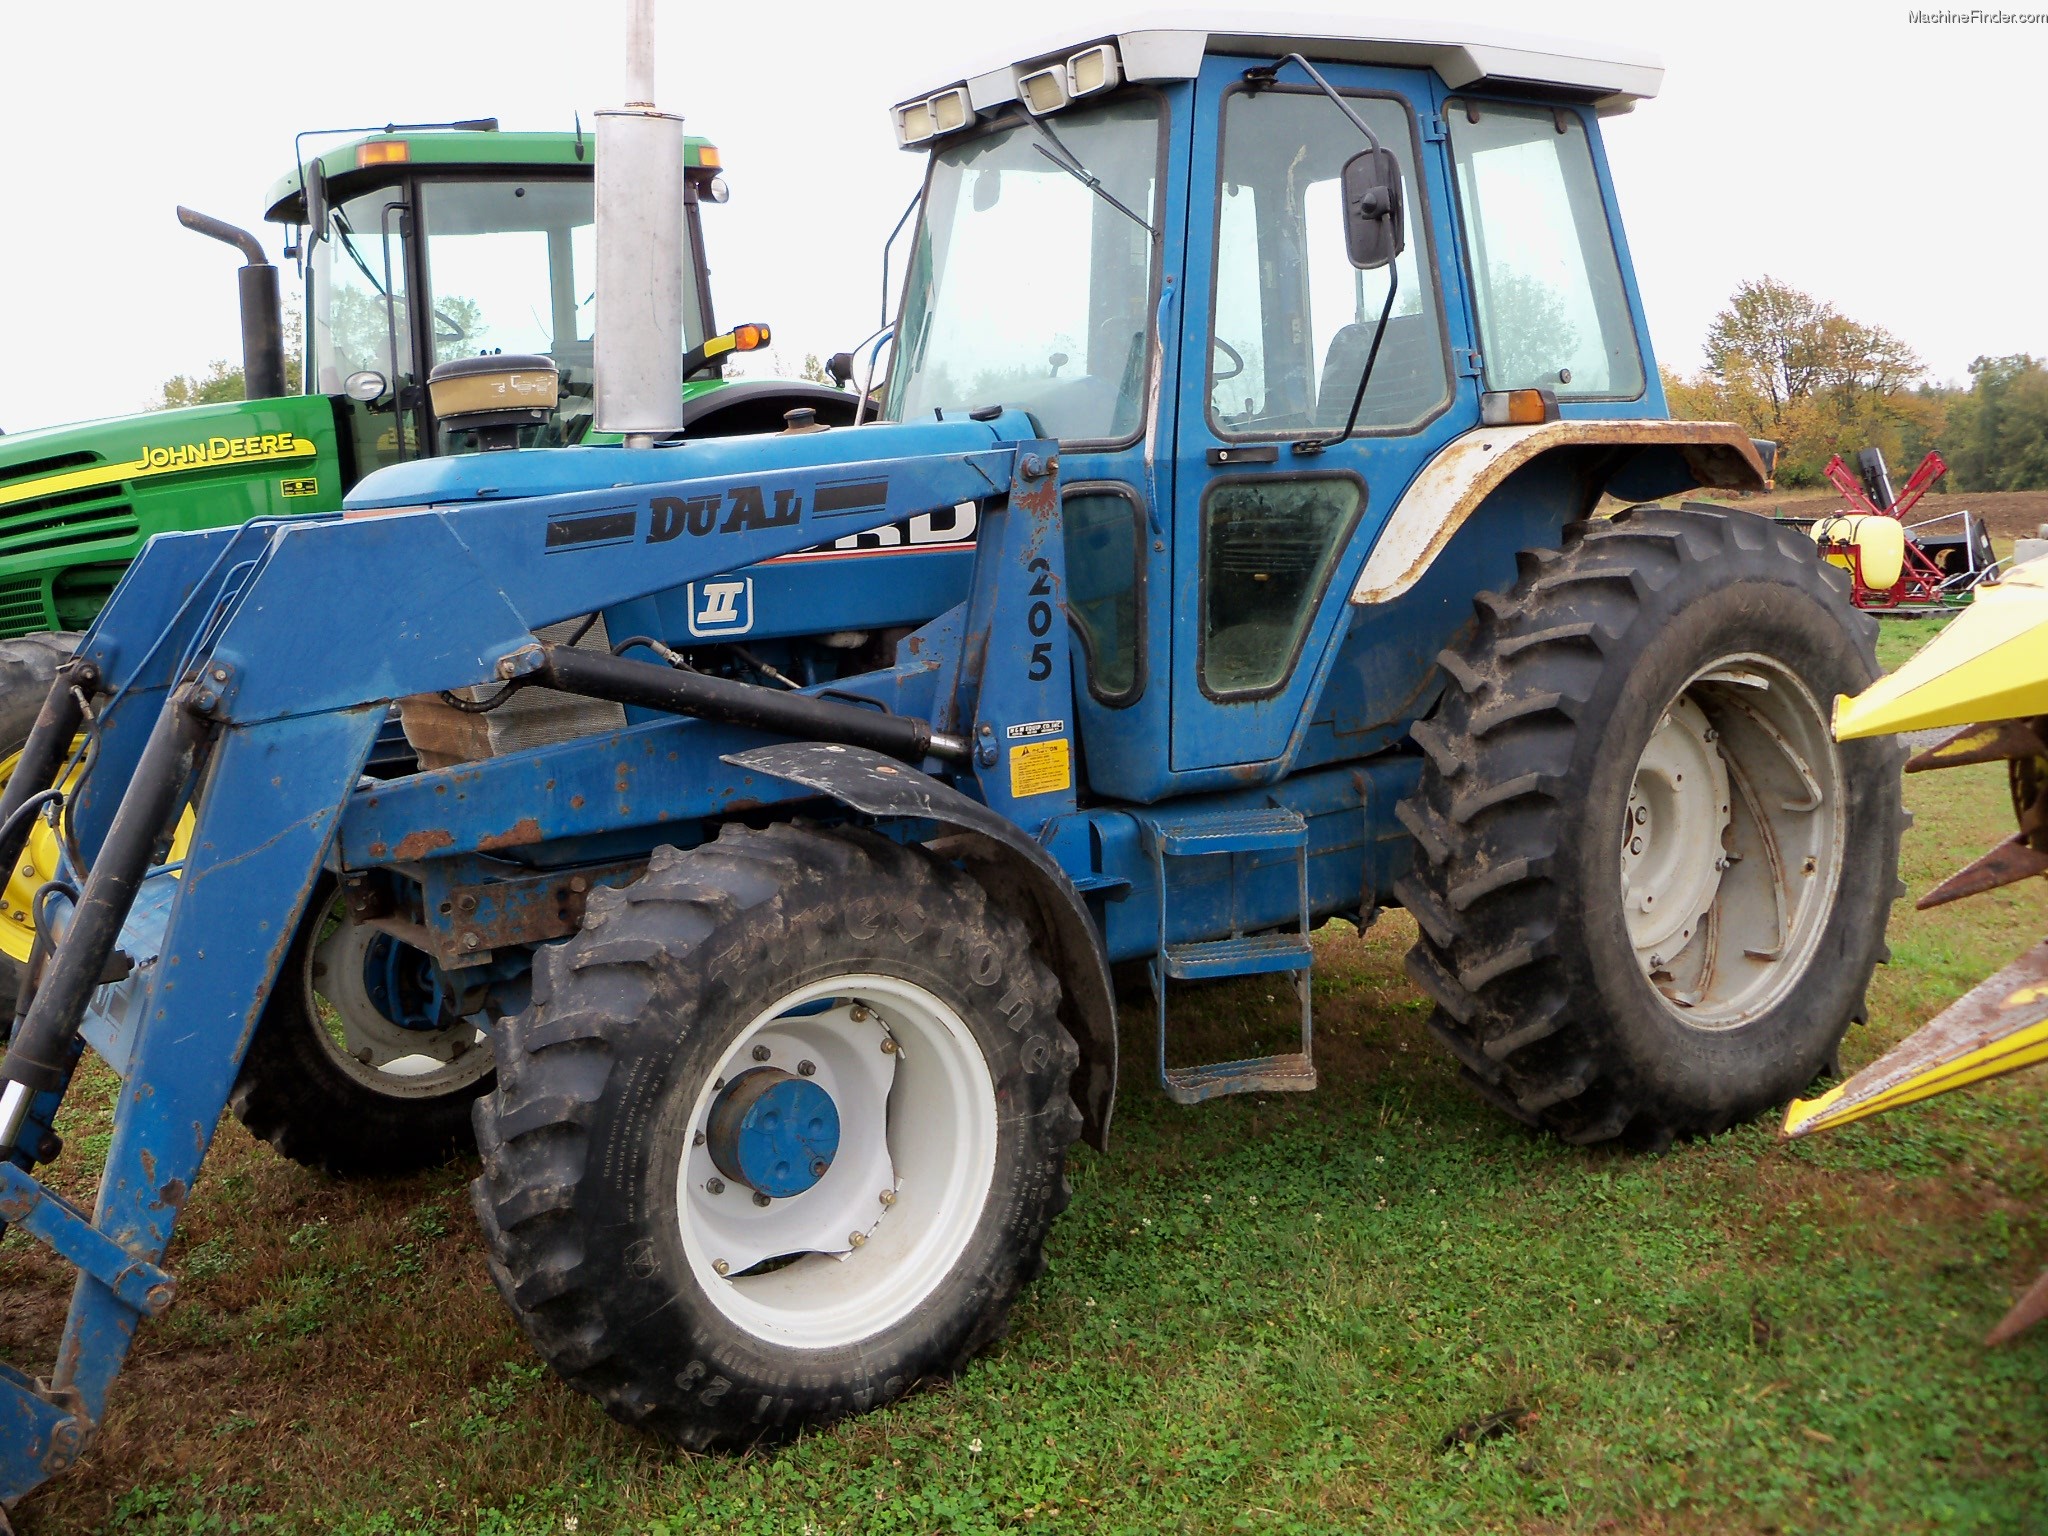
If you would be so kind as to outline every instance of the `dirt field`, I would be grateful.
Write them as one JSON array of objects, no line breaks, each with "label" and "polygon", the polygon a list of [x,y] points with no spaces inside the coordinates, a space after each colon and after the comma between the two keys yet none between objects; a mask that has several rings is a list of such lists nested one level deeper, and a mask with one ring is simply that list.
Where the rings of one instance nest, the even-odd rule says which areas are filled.
[{"label": "dirt field", "polygon": [[[1930,494],[1922,498],[1910,516],[1916,522],[1963,510],[1973,511],[1983,518],[2002,549],[2013,539],[2036,536],[2042,524],[2048,523],[2048,491]],[[1792,516],[1819,516],[1842,506],[1842,499],[1832,491],[1802,490],[1739,498],[1736,503],[1754,510]]]}]

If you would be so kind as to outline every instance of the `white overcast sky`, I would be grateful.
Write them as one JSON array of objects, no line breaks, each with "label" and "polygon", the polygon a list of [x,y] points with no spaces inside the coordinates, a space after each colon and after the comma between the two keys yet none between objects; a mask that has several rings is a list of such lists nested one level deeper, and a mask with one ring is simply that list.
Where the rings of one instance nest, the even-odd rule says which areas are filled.
[{"label": "white overcast sky", "polygon": [[[14,430],[143,408],[167,376],[239,354],[232,251],[180,229],[172,213],[180,201],[260,232],[277,258],[278,230],[260,224],[264,191],[288,167],[296,129],[497,114],[507,129],[560,127],[622,97],[622,19],[618,0],[414,0],[335,7],[213,0],[56,5],[0,1],[0,428]],[[1979,353],[2048,352],[2042,105],[2048,26],[1912,26],[1907,3],[1718,3],[1674,6],[1583,0],[1450,0],[1432,17],[1607,41],[1662,55],[1664,95],[1607,124],[1609,148],[1659,359],[1693,369],[1707,325],[1739,280],[1767,272],[1903,336],[1939,378],[1960,379]],[[719,318],[771,321],[784,365],[851,345],[876,324],[881,243],[919,179],[919,160],[895,149],[886,110],[893,101],[1064,38],[1100,35],[1115,16],[1084,0],[997,6],[974,0],[661,0],[658,96],[724,150],[733,201],[705,213]]]}]

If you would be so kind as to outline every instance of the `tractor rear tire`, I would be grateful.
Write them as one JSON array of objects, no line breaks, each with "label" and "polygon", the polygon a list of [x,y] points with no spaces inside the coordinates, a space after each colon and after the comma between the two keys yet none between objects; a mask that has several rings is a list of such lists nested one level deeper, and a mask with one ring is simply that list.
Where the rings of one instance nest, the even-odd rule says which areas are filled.
[{"label": "tractor rear tire", "polygon": [[1397,812],[1416,838],[1418,858],[1396,891],[1419,925],[1408,973],[1436,1004],[1430,1024],[1480,1094],[1517,1118],[1581,1144],[1616,1140],[1656,1149],[1679,1137],[1715,1134],[1793,1097],[1833,1064],[1846,1026],[1860,1020],[1898,882],[1901,750],[1887,739],[1835,745],[1828,727],[1830,702],[1876,680],[1876,620],[1851,606],[1842,573],[1821,563],[1800,533],[1748,513],[1644,508],[1566,529],[1562,550],[1524,551],[1513,591],[1479,596],[1477,633],[1439,658],[1449,681],[1438,709],[1412,733],[1428,755],[1417,791]]},{"label": "tractor rear tire", "polygon": [[[971,877],[925,852],[857,831],[732,827],[689,853],[661,848],[633,887],[593,892],[584,930],[537,955],[532,1007],[501,1031],[498,1088],[475,1109],[483,1172],[471,1187],[494,1281],[523,1330],[558,1374],[620,1421],[692,1450],[747,1446],[884,1404],[928,1381],[948,1379],[1001,1334],[1020,1288],[1039,1273],[1048,1225],[1069,1200],[1063,1158],[1081,1123],[1068,1089],[1079,1051],[1056,1018],[1060,988],[1017,921],[994,907]],[[744,1143],[723,1115],[759,1081],[829,1108],[801,1111],[814,1134],[829,1120],[836,1150],[800,1155],[797,1190],[734,1165]]]},{"label": "tractor rear tire", "polygon": [[[332,879],[323,877],[310,900],[230,1095],[230,1108],[247,1129],[285,1157],[340,1177],[395,1176],[448,1162],[472,1149],[471,1104],[492,1086],[492,1045],[482,1030],[463,1020],[439,1030],[409,1029],[388,1019],[361,980],[372,968],[378,939],[356,929]],[[400,945],[396,960],[418,967],[427,963],[420,953]]]},{"label": "tractor rear tire", "polygon": [[[76,633],[46,632],[0,641],[0,788],[4,788],[15,759],[23,749],[52,684],[57,667],[70,658],[82,636]],[[24,922],[17,923],[14,903],[0,911],[0,921],[23,936],[23,941],[9,947],[21,949],[22,954],[0,953],[0,1040],[7,1038],[18,999],[26,959],[26,938],[34,932],[23,911]],[[32,887],[25,894],[32,899]]]}]

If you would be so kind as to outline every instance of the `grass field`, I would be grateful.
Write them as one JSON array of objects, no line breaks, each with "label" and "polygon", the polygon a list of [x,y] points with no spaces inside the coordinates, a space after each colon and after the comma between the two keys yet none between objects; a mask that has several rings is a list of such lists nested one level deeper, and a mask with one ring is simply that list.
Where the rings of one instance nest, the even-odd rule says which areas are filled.
[{"label": "grass field", "polygon": [[[458,1167],[390,1183],[341,1185],[282,1161],[228,1122],[169,1257],[185,1288],[169,1318],[145,1329],[95,1452],[15,1513],[23,1532],[723,1532],[1236,1531],[2048,1532],[2048,1328],[1994,1353],[1978,1341],[2048,1256],[2048,1072],[2019,1077],[1795,1146],[1758,1124],[1657,1157],[1572,1149],[1525,1132],[1461,1091],[1399,966],[1413,927],[1396,912],[1365,933],[1326,929],[1315,979],[1321,1092],[1176,1109],[1148,1080],[1145,1009],[1127,1015],[1125,1083],[1112,1151],[1073,1156],[1075,1198],[1008,1336],[956,1383],[778,1450],[729,1459],[676,1456],[617,1427],[534,1363],[486,1280]],[[1869,1024],[1849,1036],[1844,1060],[1860,1065],[2048,929],[2048,889],[2036,882],[1927,914],[1899,902]],[[1987,767],[1909,779],[1904,876],[1916,893],[2011,830],[2001,770]],[[67,1291],[63,1271],[17,1236],[0,1253],[0,1351],[23,1365],[47,1362]],[[1220,1049],[1240,1024],[1284,1025],[1288,1002],[1257,983],[1187,993],[1173,1016],[1191,1051]],[[60,1183],[85,1190],[104,1151],[108,1077],[75,1092]],[[1932,629],[1896,623],[1884,641],[1893,664]]]}]

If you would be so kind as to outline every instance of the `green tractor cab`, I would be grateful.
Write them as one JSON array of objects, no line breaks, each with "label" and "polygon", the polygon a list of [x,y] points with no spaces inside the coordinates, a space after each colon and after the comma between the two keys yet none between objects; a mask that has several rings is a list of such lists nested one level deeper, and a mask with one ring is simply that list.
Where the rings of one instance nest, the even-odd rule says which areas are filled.
[{"label": "green tractor cab", "polygon": [[[358,135],[304,159],[269,189],[265,219],[286,228],[285,250],[303,278],[304,391],[0,435],[0,782],[4,782],[60,663],[151,536],[336,509],[362,476],[392,463],[478,447],[474,433],[439,422],[426,383],[435,366],[485,353],[530,354],[553,363],[560,381],[556,405],[521,437],[524,445],[609,441],[592,431],[596,140],[582,132],[500,132],[488,120],[456,128],[408,128]],[[717,330],[702,238],[701,207],[727,199],[717,146],[694,136],[685,142],[684,321],[677,343],[688,361],[681,422],[693,438],[780,429],[789,410],[807,408],[826,426],[852,421],[854,396],[813,382],[724,379],[732,353],[767,344],[767,325]],[[255,291],[274,295],[277,281],[253,235],[181,209],[186,225],[237,246],[248,256],[243,291],[245,379],[284,378],[275,301],[251,303],[247,273],[266,277]],[[7,1012],[33,933],[32,917],[11,886],[0,894],[0,1013]],[[54,841],[35,838],[10,878],[28,893],[50,876],[36,853],[54,854]],[[274,366],[250,366],[268,349]]]}]

